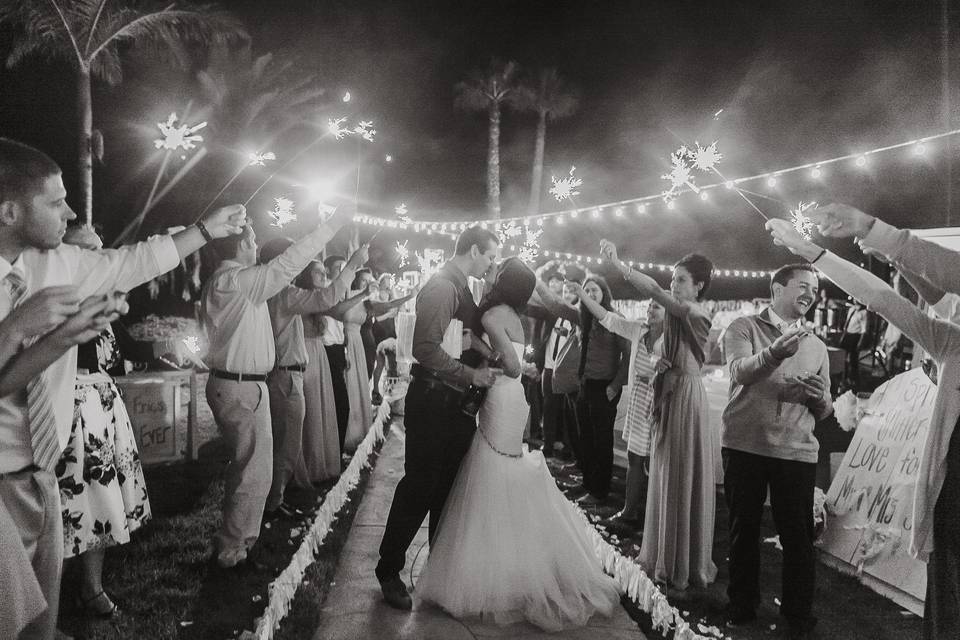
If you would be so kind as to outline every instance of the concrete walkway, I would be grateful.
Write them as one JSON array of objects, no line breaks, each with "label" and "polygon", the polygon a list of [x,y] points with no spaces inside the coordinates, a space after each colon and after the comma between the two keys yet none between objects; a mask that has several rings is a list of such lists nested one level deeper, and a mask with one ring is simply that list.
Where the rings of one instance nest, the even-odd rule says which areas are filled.
[{"label": "concrete walkway", "polygon": [[[477,619],[458,621],[440,610],[432,608],[407,613],[394,610],[382,602],[379,586],[374,574],[381,539],[395,487],[403,473],[403,432],[394,426],[384,445],[354,521],[334,579],[334,583],[323,608],[314,640],[408,639],[427,640],[463,640],[481,638],[565,639],[582,640],[601,638],[612,640],[641,639],[645,637],[621,607],[609,618],[595,617],[587,627],[556,633],[547,633],[531,625],[519,624],[503,627],[482,623]],[[426,559],[427,526],[424,522],[407,555],[407,563],[402,577],[408,585],[415,582]]]}]

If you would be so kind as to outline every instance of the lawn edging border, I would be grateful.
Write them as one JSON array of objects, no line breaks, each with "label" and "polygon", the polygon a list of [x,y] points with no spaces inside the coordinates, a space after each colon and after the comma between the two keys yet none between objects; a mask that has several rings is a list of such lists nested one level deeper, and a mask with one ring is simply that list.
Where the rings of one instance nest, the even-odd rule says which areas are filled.
[{"label": "lawn edging border", "polygon": [[357,486],[362,470],[370,465],[369,460],[375,448],[385,437],[385,426],[389,424],[390,412],[389,402],[381,402],[371,427],[357,448],[351,460],[334,487],[330,489],[316,514],[314,521],[288,565],[268,587],[269,601],[261,617],[256,620],[255,629],[248,637],[258,640],[272,640],[282,620],[288,613],[296,593],[307,569],[313,562],[316,553],[331,529],[341,510],[348,504],[350,491]]}]

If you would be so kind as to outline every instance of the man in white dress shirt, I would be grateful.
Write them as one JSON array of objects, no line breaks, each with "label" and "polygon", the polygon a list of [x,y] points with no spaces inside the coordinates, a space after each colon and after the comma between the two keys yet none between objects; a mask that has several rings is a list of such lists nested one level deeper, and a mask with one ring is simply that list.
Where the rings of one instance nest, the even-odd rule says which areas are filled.
[{"label": "man in white dress shirt", "polygon": [[267,301],[282,291],[309,263],[344,224],[347,214],[336,214],[267,263],[257,265],[257,245],[255,231],[248,226],[241,235],[223,241],[219,248],[222,261],[203,288],[201,314],[210,345],[206,361],[211,368],[205,395],[230,451],[231,460],[226,473],[222,528],[217,535],[217,563],[224,568],[233,567],[246,559],[249,550],[258,538],[265,505],[272,481],[273,442],[268,391],[265,380],[275,363],[276,349]]},{"label": "man in white dress shirt", "polygon": [[[182,259],[213,238],[239,232],[246,214],[240,205],[214,211],[201,222],[173,236],[164,236],[116,250],[90,251],[60,243],[69,221],[77,217],[65,201],[66,193],[58,165],[45,154],[29,146],[0,137],[0,321],[33,296],[48,294],[42,290],[64,284],[72,288],[72,297],[63,299],[60,310],[66,316],[76,312],[80,300],[117,291],[126,291],[176,267]],[[4,553],[25,552],[33,567],[33,575],[22,576],[12,584],[0,583],[0,637],[54,638],[63,547],[59,494],[54,467],[71,431],[77,349],[72,348],[19,391],[0,398],[0,496],[5,514],[20,533],[20,540],[3,539]],[[18,618],[15,594],[31,588],[34,595],[38,588],[45,601],[43,610],[18,636],[5,625]]]}]

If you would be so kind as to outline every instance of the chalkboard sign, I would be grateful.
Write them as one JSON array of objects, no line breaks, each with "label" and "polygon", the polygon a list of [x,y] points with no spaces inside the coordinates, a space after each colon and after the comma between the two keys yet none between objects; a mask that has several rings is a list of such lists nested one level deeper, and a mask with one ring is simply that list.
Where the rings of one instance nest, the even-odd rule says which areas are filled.
[{"label": "chalkboard sign", "polygon": [[140,456],[143,464],[148,464],[181,459],[181,455],[177,444],[177,422],[180,411],[180,380],[148,375],[149,376],[125,376],[117,379],[117,384],[122,388],[124,404],[130,417]]},{"label": "chalkboard sign", "polygon": [[877,389],[869,401],[867,411],[860,423],[827,494],[827,526],[818,544],[824,551],[853,567],[860,574],[874,578],[922,602],[925,594],[926,565],[910,555],[909,550],[913,521],[912,512],[916,481],[937,390],[935,386],[920,369],[914,369],[893,378]]}]

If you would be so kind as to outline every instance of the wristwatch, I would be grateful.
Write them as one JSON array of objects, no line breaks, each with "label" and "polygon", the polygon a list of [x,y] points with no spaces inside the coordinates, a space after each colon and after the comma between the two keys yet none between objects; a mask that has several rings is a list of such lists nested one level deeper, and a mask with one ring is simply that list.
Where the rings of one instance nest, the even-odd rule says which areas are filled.
[{"label": "wristwatch", "polygon": [[204,239],[208,242],[212,242],[213,238],[209,231],[206,228],[202,221],[203,220],[198,220],[195,224]]}]

